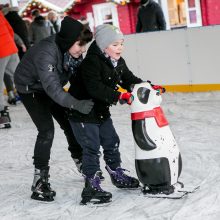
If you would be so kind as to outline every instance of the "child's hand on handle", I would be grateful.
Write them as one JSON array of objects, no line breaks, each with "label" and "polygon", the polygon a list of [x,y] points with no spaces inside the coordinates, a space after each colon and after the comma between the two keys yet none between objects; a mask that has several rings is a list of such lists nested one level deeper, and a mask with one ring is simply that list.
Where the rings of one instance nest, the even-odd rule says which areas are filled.
[{"label": "child's hand on handle", "polygon": [[152,86],[154,90],[157,90],[161,93],[165,93],[166,91],[167,90],[163,87],[159,85],[154,85]]},{"label": "child's hand on handle", "polygon": [[128,105],[132,105],[131,104],[134,98],[132,94],[128,92],[124,92],[126,93],[121,93],[119,96],[119,102],[120,104],[124,104],[127,103]]},{"label": "child's hand on handle", "polygon": [[167,90],[163,87],[159,85],[155,85],[151,83],[152,82],[148,80],[147,82],[151,85],[154,90],[157,90],[161,93],[165,93],[166,91]]}]

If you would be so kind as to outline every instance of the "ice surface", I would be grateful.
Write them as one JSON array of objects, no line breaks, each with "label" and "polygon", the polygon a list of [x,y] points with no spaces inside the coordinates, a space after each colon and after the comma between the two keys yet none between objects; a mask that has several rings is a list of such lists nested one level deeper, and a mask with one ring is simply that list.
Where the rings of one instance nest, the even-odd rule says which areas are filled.
[{"label": "ice surface", "polygon": [[[220,92],[209,92],[207,93],[168,93],[163,95],[162,107],[169,122],[171,129],[174,134],[182,155],[183,163],[183,169],[180,179],[186,186],[197,185],[201,186],[197,192],[189,195],[180,200],[156,199],[152,199],[144,197],[139,190],[121,190],[112,186],[110,179],[104,168],[103,158],[101,161],[101,165],[105,178],[102,187],[113,194],[113,202],[104,207],[79,206],[83,184],[83,178],[77,172],[74,164],[67,149],[67,144],[64,135],[58,125],[56,124],[55,137],[51,153],[51,159],[50,163],[51,169],[51,185],[58,192],[54,202],[50,203],[46,203],[35,201],[30,199],[33,174],[32,158],[37,131],[22,104],[15,107],[10,107],[10,112],[12,120],[12,128],[7,130],[0,130],[0,219],[33,220],[37,219],[46,220],[52,220],[56,219],[63,220],[71,219],[80,220],[122,220],[126,219],[139,220],[145,219],[152,220],[168,219],[177,220],[220,220],[220,214],[220,112]],[[129,107],[126,105],[121,106],[119,105],[111,109],[114,124],[121,140],[120,149],[124,168],[130,170],[132,175],[136,176],[134,164],[134,150]]]}]

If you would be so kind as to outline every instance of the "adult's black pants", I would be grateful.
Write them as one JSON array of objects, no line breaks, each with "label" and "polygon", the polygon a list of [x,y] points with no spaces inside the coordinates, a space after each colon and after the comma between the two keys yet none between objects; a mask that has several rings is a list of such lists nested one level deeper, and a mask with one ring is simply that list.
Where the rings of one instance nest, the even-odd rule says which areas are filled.
[{"label": "adult's black pants", "polygon": [[61,106],[56,103],[48,96],[44,93],[36,93],[26,94],[18,93],[25,107],[36,127],[37,127],[38,133],[36,140],[34,151],[34,156],[33,156],[35,168],[39,169],[43,169],[49,165],[50,155],[52,144],[54,137],[54,126],[53,117],[57,121],[64,133],[67,139],[69,146],[68,148],[73,158],[78,158],[82,157],[82,148],[77,142],[73,133],[69,122],[65,112],[65,108]]}]

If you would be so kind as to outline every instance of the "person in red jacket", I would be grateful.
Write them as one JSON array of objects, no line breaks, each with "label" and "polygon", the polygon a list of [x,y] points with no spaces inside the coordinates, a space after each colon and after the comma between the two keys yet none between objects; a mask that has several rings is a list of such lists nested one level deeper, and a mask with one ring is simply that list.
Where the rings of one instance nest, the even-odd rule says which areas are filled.
[{"label": "person in red jacket", "polygon": [[18,53],[17,55],[18,50],[14,41],[14,33],[12,28],[8,22],[5,18],[1,11],[0,12],[0,63],[0,128],[10,128],[10,119],[8,111],[7,113],[7,109],[4,105],[3,85],[3,78],[5,73],[10,74],[12,77],[19,62],[19,60]]}]

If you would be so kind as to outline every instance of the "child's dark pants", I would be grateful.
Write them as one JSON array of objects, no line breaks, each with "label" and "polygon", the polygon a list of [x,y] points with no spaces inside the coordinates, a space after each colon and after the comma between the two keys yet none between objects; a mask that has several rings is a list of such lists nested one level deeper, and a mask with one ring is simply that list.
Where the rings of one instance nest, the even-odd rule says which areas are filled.
[{"label": "child's dark pants", "polygon": [[113,125],[111,118],[110,118],[99,124],[91,123],[85,123],[75,122],[71,120],[70,121],[74,134],[78,143],[82,146],[83,150],[83,157],[82,166],[83,174],[87,176],[94,176],[95,173],[100,170],[99,160],[100,152],[100,145],[103,147],[104,159],[106,163],[110,168],[114,170],[120,166],[121,160],[119,150],[119,145],[120,141],[118,136]]}]

